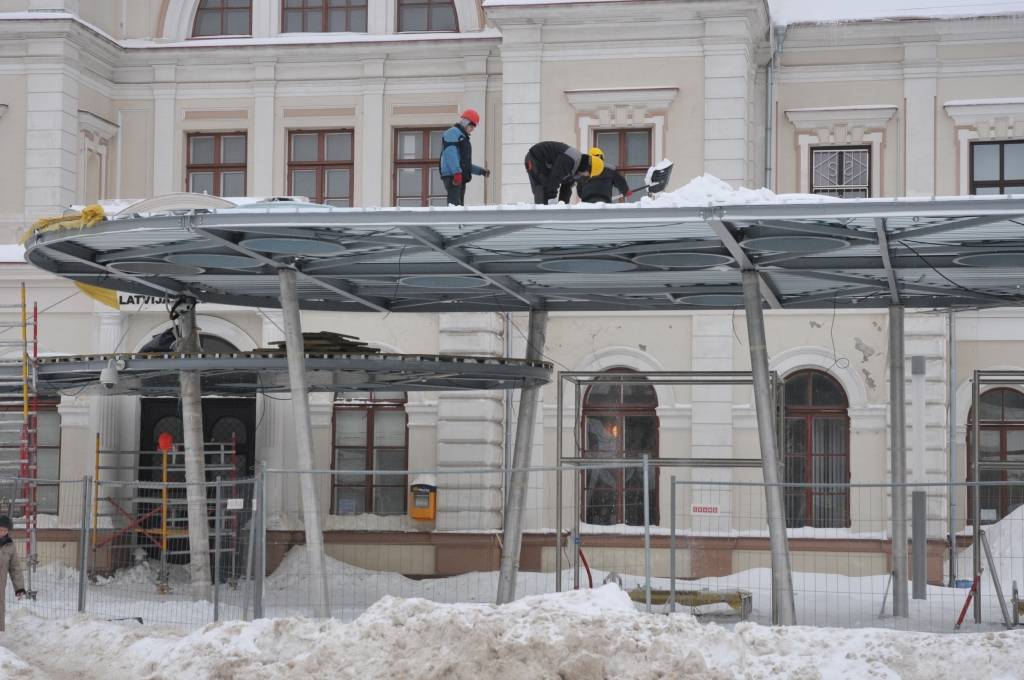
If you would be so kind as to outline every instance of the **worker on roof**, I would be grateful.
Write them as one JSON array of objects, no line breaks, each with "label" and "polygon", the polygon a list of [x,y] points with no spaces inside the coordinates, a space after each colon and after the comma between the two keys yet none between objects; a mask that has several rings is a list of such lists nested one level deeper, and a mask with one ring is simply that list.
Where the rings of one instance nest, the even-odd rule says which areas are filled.
[{"label": "worker on roof", "polygon": [[439,161],[440,174],[447,193],[448,205],[464,206],[466,186],[474,174],[489,178],[490,170],[472,164],[472,151],[470,135],[479,124],[481,118],[475,109],[466,109],[460,115],[460,120],[442,134],[442,150]]},{"label": "worker on roof", "polygon": [[531,147],[525,158],[525,165],[536,205],[557,202],[569,203],[573,186],[579,179],[595,175],[600,175],[604,168],[603,156],[591,156],[560,142],[546,140]]},{"label": "worker on roof", "polygon": [[[591,173],[590,178],[581,178],[577,183],[577,192],[581,201],[591,203],[612,203],[613,189],[625,198],[629,198],[632,194],[626,179],[615,166],[605,163],[603,171],[599,173]],[[604,152],[599,147],[593,147],[588,151],[591,158],[599,158],[604,161]]]}]

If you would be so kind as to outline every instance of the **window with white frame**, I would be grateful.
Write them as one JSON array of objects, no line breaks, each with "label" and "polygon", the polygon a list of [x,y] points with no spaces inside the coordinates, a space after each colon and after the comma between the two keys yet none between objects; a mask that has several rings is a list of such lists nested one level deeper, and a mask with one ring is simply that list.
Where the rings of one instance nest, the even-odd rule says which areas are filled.
[{"label": "window with white frame", "polygon": [[252,0],[201,0],[195,14],[192,33],[192,37],[209,37],[235,35],[250,35],[252,31]]},{"label": "window with white frame", "polygon": [[810,193],[846,198],[865,198],[871,196],[871,146],[838,146],[836,147],[812,147],[811,152],[811,180]]}]

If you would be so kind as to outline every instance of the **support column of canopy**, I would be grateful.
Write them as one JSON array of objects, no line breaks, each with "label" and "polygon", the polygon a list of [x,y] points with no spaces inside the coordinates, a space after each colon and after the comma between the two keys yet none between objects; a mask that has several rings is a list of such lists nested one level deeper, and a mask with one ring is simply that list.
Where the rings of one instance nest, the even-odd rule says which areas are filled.
[{"label": "support column of canopy", "polygon": [[909,615],[908,562],[906,485],[906,451],[904,361],[904,307],[892,304],[889,308],[889,351],[891,428],[890,432],[892,500],[892,543],[893,597],[892,601],[893,617],[905,617]]},{"label": "support column of canopy", "polygon": [[[184,454],[191,580],[193,596],[198,599],[210,600],[212,596],[212,586],[210,566],[209,519],[207,510],[206,482],[200,371],[184,370],[179,372],[184,448]],[[199,334],[195,317],[195,301],[189,299],[178,319],[178,336],[177,352],[184,354],[196,354],[200,352]]]},{"label": "support column of canopy", "polygon": [[293,415],[295,462],[299,477],[299,484],[305,535],[305,540],[310,572],[309,587],[313,616],[326,619],[330,614],[328,599],[327,579],[320,511],[314,476],[312,431],[305,366],[305,354],[303,341],[295,270],[290,268],[279,268],[280,299],[283,316]]},{"label": "support column of canopy", "polygon": [[[510,486],[504,511],[502,549],[496,602],[500,605],[515,600],[516,582],[519,568],[526,495],[529,481],[529,468],[540,386],[534,386],[521,389]],[[529,317],[529,325],[525,358],[530,361],[541,361],[545,343],[548,315],[547,311],[531,310]]]},{"label": "support column of canopy", "polygon": [[755,270],[745,270],[742,274],[750,356],[754,387],[754,398],[766,494],[772,573],[773,608],[775,612],[775,622],[782,625],[795,625],[796,621],[789,551],[788,547],[782,489],[779,485],[779,474],[775,416],[772,404],[772,394],[759,275]]}]

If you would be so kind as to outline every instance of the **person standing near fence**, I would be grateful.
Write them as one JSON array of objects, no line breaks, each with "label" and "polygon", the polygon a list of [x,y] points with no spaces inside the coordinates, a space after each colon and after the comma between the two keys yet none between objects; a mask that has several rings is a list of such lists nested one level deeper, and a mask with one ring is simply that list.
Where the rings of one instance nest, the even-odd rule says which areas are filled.
[{"label": "person standing near fence", "polygon": [[17,552],[17,547],[10,535],[13,525],[10,516],[2,515],[0,519],[0,632],[4,631],[6,618],[5,607],[8,573],[12,582],[16,596],[20,599],[25,596],[24,580],[20,557]]}]

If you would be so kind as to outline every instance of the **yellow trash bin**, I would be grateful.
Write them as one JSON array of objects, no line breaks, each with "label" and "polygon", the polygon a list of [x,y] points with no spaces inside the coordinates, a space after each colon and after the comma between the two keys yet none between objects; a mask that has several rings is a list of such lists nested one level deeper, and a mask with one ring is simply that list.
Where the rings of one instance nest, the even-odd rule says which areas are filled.
[{"label": "yellow trash bin", "polygon": [[436,508],[437,486],[435,477],[431,475],[420,475],[415,478],[410,486],[409,499],[409,515],[413,520],[432,521],[436,518]]}]

